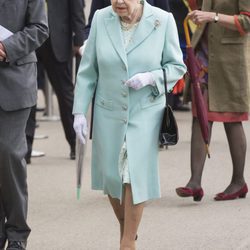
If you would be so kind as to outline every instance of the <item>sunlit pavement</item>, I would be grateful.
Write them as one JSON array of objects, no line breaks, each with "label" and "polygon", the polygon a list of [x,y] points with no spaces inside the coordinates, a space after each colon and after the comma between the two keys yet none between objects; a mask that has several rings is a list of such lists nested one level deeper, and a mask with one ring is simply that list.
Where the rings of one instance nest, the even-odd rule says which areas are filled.
[{"label": "sunlit pavement", "polygon": [[[215,124],[210,147],[212,158],[207,160],[204,171],[203,184],[205,195],[200,203],[193,202],[191,198],[181,198],[176,195],[175,188],[187,183],[190,173],[189,164],[191,117],[191,112],[176,112],[180,133],[180,139],[179,144],[164,151],[160,151],[160,165],[162,198],[147,203],[143,218],[138,234],[137,246],[139,250],[175,250],[189,249],[187,250],[250,249],[250,239],[249,235],[250,229],[250,198],[221,202],[215,202],[213,198],[215,194],[223,190],[230,181],[232,168],[228,146],[222,124]],[[90,161],[91,141],[88,141],[87,153],[84,166],[83,183],[80,200],[76,200],[76,172],[75,161],[69,160],[69,148],[64,138],[61,123],[57,122],[39,122],[40,126],[36,132],[40,134],[46,134],[50,138],[42,140],[35,140],[34,148],[45,152],[47,156],[39,158],[32,158],[32,164],[28,166],[29,196],[29,223],[32,229],[28,244],[28,250],[67,250],[71,249],[84,250],[119,250],[119,227],[106,197],[100,192],[90,190]],[[250,184],[250,177],[249,162],[250,150],[248,147],[246,165],[246,181]],[[250,132],[250,126],[248,122],[244,124],[249,144]]]},{"label": "sunlit pavement", "polygon": [[[215,194],[223,190],[228,184],[231,178],[232,166],[226,138],[222,124],[214,124],[211,147],[211,158],[206,162],[202,184],[205,192],[203,200],[198,203],[193,202],[191,198],[181,198],[176,195],[175,188],[186,184],[190,175],[189,160],[190,148],[191,112],[176,112],[180,133],[180,141],[177,146],[171,147],[167,150],[160,152],[160,166],[162,198],[158,200],[147,202],[141,225],[138,232],[137,250],[245,250],[250,249],[250,196],[244,199],[222,202],[215,202],[213,198]],[[80,200],[76,200],[76,172],[75,161],[69,160],[69,148],[64,137],[61,124],[58,120],[53,122],[39,122],[40,126],[37,130],[37,134],[48,135],[48,139],[40,140],[35,140],[34,149],[44,151],[47,156],[39,158],[32,158],[32,164],[28,166],[29,198],[29,213],[28,220],[32,230],[28,243],[28,250],[119,250],[119,227],[111,208],[105,196],[100,192],[90,190],[90,163],[91,141],[88,142],[87,153],[84,166],[83,183]],[[245,177],[250,187],[250,151],[248,147],[247,153]],[[248,121],[244,125],[249,146],[250,130],[250,125]],[[90,1],[87,1],[87,14]]]}]

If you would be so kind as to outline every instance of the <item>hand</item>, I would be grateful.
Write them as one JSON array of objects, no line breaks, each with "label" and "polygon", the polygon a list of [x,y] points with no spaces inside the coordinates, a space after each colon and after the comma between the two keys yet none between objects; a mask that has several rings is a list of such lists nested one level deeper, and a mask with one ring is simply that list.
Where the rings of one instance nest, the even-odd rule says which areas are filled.
[{"label": "hand", "polygon": [[74,117],[74,122],[73,126],[76,133],[76,135],[79,139],[82,144],[85,144],[86,142],[86,138],[88,129],[87,122],[86,118],[84,114],[75,114]]},{"label": "hand", "polygon": [[147,72],[143,73],[139,73],[130,78],[129,80],[125,82],[125,85],[134,89],[137,90],[148,85],[150,85],[154,86],[155,84],[154,77],[153,79],[153,74],[150,72]]},{"label": "hand", "polygon": [[0,61],[2,61],[6,60],[6,54],[5,49],[2,43],[0,41]]},{"label": "hand", "polygon": [[214,16],[215,18],[216,13],[212,12],[208,12],[204,11],[195,10],[191,12],[188,15],[188,16],[196,25],[200,25],[204,23],[213,22],[214,20]]}]

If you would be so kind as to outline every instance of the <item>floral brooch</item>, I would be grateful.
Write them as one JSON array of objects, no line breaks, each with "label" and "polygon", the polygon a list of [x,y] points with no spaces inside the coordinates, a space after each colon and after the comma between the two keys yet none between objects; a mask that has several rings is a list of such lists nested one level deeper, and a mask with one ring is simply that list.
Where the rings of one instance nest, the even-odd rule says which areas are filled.
[{"label": "floral brooch", "polygon": [[159,27],[160,26],[160,22],[157,18],[154,23],[154,27],[155,29]]}]

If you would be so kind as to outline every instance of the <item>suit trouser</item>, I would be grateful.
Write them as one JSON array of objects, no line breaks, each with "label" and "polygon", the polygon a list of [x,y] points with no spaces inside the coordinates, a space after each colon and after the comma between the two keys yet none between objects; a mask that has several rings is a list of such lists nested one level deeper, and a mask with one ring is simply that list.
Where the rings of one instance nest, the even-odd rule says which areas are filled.
[{"label": "suit trouser", "polygon": [[26,125],[26,131],[25,129],[26,134],[27,146],[27,152],[25,158],[27,160],[29,160],[31,158],[33,142],[35,133],[36,123],[36,105],[32,107],[31,108],[30,114]]},{"label": "suit trouser", "polygon": [[27,149],[25,131],[26,123],[30,112],[30,108],[28,108],[16,111],[6,112],[0,108],[0,222],[2,226],[0,230],[0,233],[5,234],[9,240],[23,241],[27,240],[30,230],[26,222],[27,214],[28,197],[27,184],[27,176],[26,163],[24,159]]},{"label": "suit trouser", "polygon": [[74,86],[72,80],[72,58],[70,57],[68,61],[64,62],[58,62],[54,56],[53,51],[51,47],[50,40],[47,40],[37,51],[38,60],[41,61],[48,75],[51,84],[54,90],[58,100],[60,115],[62,122],[64,130],[65,135],[68,142],[71,147],[75,148],[75,143],[76,137],[75,132],[73,128],[73,122],[74,118],[72,114],[73,107],[74,91]]}]

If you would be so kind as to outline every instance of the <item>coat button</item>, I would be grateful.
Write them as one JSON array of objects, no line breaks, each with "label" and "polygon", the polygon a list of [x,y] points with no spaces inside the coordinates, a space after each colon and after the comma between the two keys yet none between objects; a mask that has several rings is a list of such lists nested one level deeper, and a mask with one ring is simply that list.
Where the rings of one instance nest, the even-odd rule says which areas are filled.
[{"label": "coat button", "polygon": [[124,124],[128,123],[127,122],[127,119],[123,119]]},{"label": "coat button", "polygon": [[127,97],[127,93],[126,92],[122,92],[122,96],[125,97]]},{"label": "coat button", "polygon": [[103,101],[102,99],[101,104],[104,105],[104,100]]},{"label": "coat button", "polygon": [[128,109],[127,105],[124,105],[122,106],[123,110],[127,110]]}]

